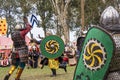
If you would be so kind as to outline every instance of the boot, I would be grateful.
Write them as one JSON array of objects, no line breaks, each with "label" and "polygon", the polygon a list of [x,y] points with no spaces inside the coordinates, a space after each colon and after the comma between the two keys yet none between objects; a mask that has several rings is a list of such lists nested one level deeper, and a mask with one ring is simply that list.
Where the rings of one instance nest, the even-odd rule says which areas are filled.
[{"label": "boot", "polygon": [[49,77],[55,77],[56,75],[56,69],[51,69],[52,71],[52,75]]},{"label": "boot", "polygon": [[66,66],[64,66],[64,71],[67,72]]},{"label": "boot", "polygon": [[59,68],[65,69],[64,70],[66,73],[67,71],[66,67],[68,67],[62,64],[58,66],[60,67]]},{"label": "boot", "polygon": [[16,68],[16,66],[12,65],[10,71],[8,73],[4,78],[4,80],[8,80],[10,76],[14,71]]},{"label": "boot", "polygon": [[4,78],[4,80],[8,80],[10,76],[10,74],[7,74]]},{"label": "boot", "polygon": [[20,80],[20,77],[23,71],[23,69],[22,68],[18,68],[16,75],[15,80]]}]

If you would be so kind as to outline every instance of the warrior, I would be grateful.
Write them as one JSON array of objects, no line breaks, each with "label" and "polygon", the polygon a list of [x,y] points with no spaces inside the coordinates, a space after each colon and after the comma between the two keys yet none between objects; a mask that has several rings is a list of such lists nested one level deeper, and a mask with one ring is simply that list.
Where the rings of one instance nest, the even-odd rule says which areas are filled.
[{"label": "warrior", "polygon": [[81,55],[79,58],[79,60],[76,69],[75,68],[74,80],[108,80],[120,80],[120,41],[120,27],[119,18],[119,14],[116,9],[115,9],[111,6],[110,6],[104,10],[101,16],[100,21],[100,26],[94,26],[89,29],[86,35],[83,45]]},{"label": "warrior", "polygon": [[111,6],[110,6],[104,10],[101,16],[100,21],[100,26],[106,30],[110,33],[115,43],[116,51],[115,49],[115,54],[113,54],[113,57],[111,61],[109,70],[108,75],[106,80],[120,80],[120,73],[119,75],[120,69],[120,41],[119,43],[120,39],[120,27],[119,18],[119,14],[116,9]]},{"label": "warrior", "polygon": [[86,36],[81,35],[83,36],[78,37],[76,46],[77,46],[76,56],[77,60],[77,62],[79,58],[81,54],[80,54],[82,50],[83,44],[85,37]]},{"label": "warrior", "polygon": [[28,61],[28,48],[25,41],[25,35],[30,31],[32,27],[28,22],[28,21],[27,17],[24,17],[23,19],[26,27],[23,29],[22,30],[22,26],[18,24],[15,26],[15,30],[12,32],[11,36],[13,43],[14,49],[12,55],[12,64],[10,69],[7,74],[4,78],[4,80],[9,80],[9,78],[15,69],[17,68],[17,72],[16,75],[15,80],[20,80],[20,77],[24,69],[26,64]]},{"label": "warrior", "polygon": [[[50,58],[51,57],[45,56],[45,58],[43,58],[43,60],[41,61],[42,66],[41,69],[43,69],[44,65],[48,65],[52,73],[52,75],[50,75],[50,77],[55,77],[58,74],[56,72],[58,68],[61,68],[64,69],[65,72],[67,72],[67,70],[66,67],[68,67],[66,65],[67,60],[66,57],[64,57],[64,62],[61,55],[62,55],[62,52],[61,52],[61,55],[54,58]],[[53,40],[51,40],[49,42],[48,41],[46,47],[45,47],[46,51],[48,51],[51,54],[54,53],[54,52],[52,52],[53,49],[55,52],[58,49],[54,47],[58,47],[58,45],[55,44],[59,44],[56,41]],[[46,35],[47,37],[42,40],[41,45],[43,45],[43,41],[45,41],[45,39],[49,37],[52,36],[52,32],[51,31],[47,31]],[[41,49],[41,51],[43,55],[46,53],[44,51],[42,51],[43,49],[42,49],[43,47],[40,46]],[[61,63],[63,64],[61,66],[59,65]],[[54,55],[52,55],[53,57]],[[64,49],[63,49],[64,52]],[[51,50],[49,51],[49,50]],[[54,39],[54,38],[53,38]],[[53,41],[53,42],[52,42]],[[62,43],[61,44],[62,44]],[[59,48],[60,49],[60,48]],[[63,62],[62,62],[63,61]]]},{"label": "warrior", "polygon": [[[32,68],[37,68],[38,61],[39,55],[40,53],[39,48],[36,42],[32,39],[30,42],[29,49],[29,56],[28,65],[29,63]],[[29,69],[29,66],[28,67]]]}]

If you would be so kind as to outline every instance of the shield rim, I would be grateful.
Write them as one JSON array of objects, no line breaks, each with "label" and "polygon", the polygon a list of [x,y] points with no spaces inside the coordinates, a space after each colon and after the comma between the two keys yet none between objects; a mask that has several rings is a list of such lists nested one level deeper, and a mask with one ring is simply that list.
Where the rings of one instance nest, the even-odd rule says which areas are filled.
[{"label": "shield rim", "polygon": [[[51,35],[46,37],[42,40],[42,41],[40,45],[41,53],[43,55],[48,58],[57,58],[63,54],[65,46],[63,40],[59,37],[56,35]],[[50,40],[54,40],[58,42],[59,44],[59,49],[56,54],[51,54],[45,50],[45,45],[47,41],[49,41]]]},{"label": "shield rim", "polygon": [[[89,32],[91,29],[96,28],[96,29],[99,29],[105,32],[106,34],[108,34],[108,35],[111,38],[111,41],[113,41],[113,54],[112,55],[114,55],[115,54],[115,49],[117,48],[115,47],[115,43],[111,35],[108,31],[102,28],[100,26],[94,26],[92,27],[88,30],[88,33],[86,35],[88,35]],[[76,76],[77,67],[78,67],[79,62],[77,64],[74,72],[74,77],[73,77],[73,80],[75,80]],[[105,78],[106,77],[109,70],[109,67],[108,67],[108,70],[107,69],[103,78]],[[86,45],[84,44],[85,43],[85,41],[83,42],[83,47],[82,48],[84,48],[84,45]],[[85,40],[86,40],[86,37],[85,37]],[[80,57],[79,58],[78,61],[79,61]],[[112,58],[111,58],[112,61]],[[82,51],[83,52],[83,50]],[[110,66],[110,65],[109,66]]]}]

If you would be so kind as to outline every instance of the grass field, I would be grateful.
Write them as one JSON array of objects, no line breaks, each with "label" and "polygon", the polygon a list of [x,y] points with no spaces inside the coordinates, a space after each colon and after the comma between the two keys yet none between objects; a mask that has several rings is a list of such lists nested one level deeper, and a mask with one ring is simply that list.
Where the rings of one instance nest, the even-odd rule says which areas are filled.
[{"label": "grass field", "polygon": [[[50,77],[51,73],[52,74],[50,69],[48,69],[50,68],[46,66],[42,69],[38,68],[32,69],[34,68],[27,69],[26,67],[25,70],[24,70],[22,75],[21,76],[21,80],[73,80],[74,73],[75,67],[76,66],[68,66],[67,69],[67,73],[62,69],[59,68],[57,71],[57,76],[55,77]],[[4,77],[7,72],[8,72],[9,68],[10,67],[0,67],[0,80],[3,80]],[[15,70],[14,72],[10,78],[10,80],[14,80],[14,79],[16,72]]]}]

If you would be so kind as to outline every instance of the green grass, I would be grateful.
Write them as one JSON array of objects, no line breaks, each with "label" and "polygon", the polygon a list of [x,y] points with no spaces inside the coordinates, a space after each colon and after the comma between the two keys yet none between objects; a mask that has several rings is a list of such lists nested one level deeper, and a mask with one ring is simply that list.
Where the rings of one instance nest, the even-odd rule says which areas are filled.
[{"label": "green grass", "polygon": [[[67,73],[62,69],[58,68],[60,69],[57,69],[57,76],[55,77],[50,77],[51,73],[52,75],[50,68],[47,66],[46,66],[42,69],[38,68],[34,69],[33,68],[27,69],[26,67],[21,76],[21,80],[73,80],[74,73],[75,67],[76,66],[68,66],[67,69],[68,72]],[[10,67],[0,67],[0,80],[3,80],[4,77],[7,72],[8,72],[9,68]],[[14,80],[14,79],[16,73],[16,69],[10,78],[10,80]]]}]

